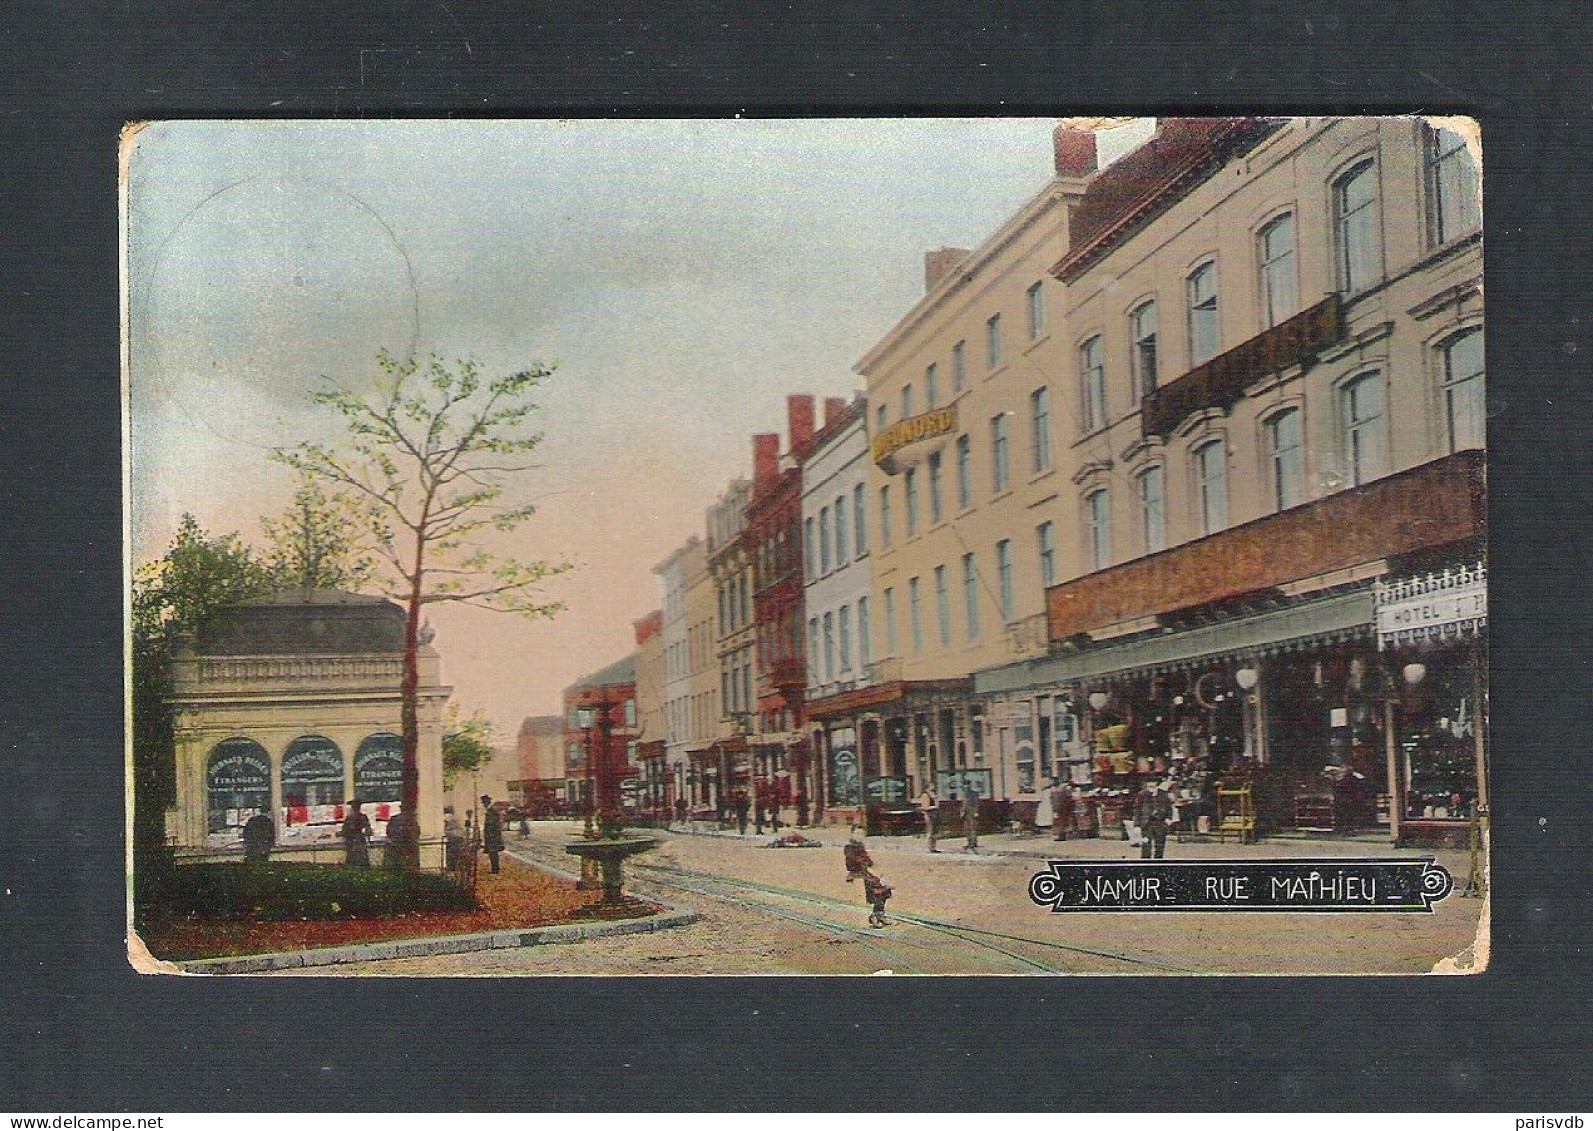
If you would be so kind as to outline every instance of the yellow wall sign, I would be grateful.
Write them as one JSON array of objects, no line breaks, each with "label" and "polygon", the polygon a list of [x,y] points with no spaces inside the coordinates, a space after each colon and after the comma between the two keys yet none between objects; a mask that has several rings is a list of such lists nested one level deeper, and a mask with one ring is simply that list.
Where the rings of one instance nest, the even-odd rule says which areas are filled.
[{"label": "yellow wall sign", "polygon": [[872,445],[872,454],[876,463],[884,464],[901,448],[912,443],[953,432],[957,426],[956,406],[952,405],[920,414],[899,422],[875,436]]}]

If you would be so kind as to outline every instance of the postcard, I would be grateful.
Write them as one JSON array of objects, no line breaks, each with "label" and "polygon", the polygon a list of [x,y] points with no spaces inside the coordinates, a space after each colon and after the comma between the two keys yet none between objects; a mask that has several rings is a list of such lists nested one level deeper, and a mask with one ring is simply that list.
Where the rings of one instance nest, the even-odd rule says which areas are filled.
[{"label": "postcard", "polygon": [[295,976],[1472,974],[1488,965],[1487,471],[1480,130],[1468,118],[1273,117],[156,121],[127,128],[121,152],[129,631],[129,958],[148,973]]}]

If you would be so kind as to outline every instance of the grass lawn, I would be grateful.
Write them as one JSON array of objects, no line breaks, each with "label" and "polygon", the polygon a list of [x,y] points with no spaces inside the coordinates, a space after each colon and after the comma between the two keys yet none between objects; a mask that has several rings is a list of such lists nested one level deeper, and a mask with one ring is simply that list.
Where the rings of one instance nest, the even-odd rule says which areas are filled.
[{"label": "grass lawn", "polygon": [[175,885],[140,909],[139,930],[153,956],[172,961],[305,949],[549,925],[571,921],[576,910],[599,899],[599,893],[578,892],[573,883],[505,858],[500,876],[481,868],[475,904],[441,877],[351,868],[342,865],[244,864],[186,865],[177,869]]}]

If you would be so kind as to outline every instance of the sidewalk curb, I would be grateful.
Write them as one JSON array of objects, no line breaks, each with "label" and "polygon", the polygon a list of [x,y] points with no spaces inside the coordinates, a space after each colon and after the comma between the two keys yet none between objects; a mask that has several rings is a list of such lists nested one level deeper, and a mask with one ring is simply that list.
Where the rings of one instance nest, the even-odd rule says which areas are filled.
[{"label": "sidewalk curb", "polygon": [[517,928],[471,934],[442,936],[299,951],[193,960],[174,964],[185,974],[259,974],[282,970],[482,951],[577,942],[596,938],[640,934],[697,923],[703,913],[666,904],[665,912],[644,918],[604,922],[561,924],[530,928]]}]

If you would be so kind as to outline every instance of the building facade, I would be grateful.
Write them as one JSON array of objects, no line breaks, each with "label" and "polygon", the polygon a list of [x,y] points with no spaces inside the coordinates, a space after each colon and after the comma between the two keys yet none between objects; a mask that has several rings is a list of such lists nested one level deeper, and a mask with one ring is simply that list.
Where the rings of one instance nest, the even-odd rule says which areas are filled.
[{"label": "building facade", "polygon": [[667,803],[666,770],[668,709],[663,624],[663,612],[660,608],[633,622],[635,636],[636,710],[639,731],[638,756],[642,772],[645,806],[651,810],[661,810]]},{"label": "building facade", "polygon": [[574,682],[563,692],[566,790],[566,803],[584,813],[596,804],[596,763],[592,755],[603,733],[596,721],[597,712],[604,712],[610,724],[608,739],[611,753],[626,763],[621,786],[627,809],[639,813],[644,805],[642,769],[638,764],[640,727],[637,709],[636,658],[634,653]]},{"label": "building facade", "polygon": [[[177,798],[167,829],[181,858],[241,852],[241,827],[261,812],[273,817],[279,854],[291,857],[297,849],[310,859],[342,847],[336,833],[350,798],[367,802],[377,839],[384,837],[387,818],[401,809],[403,772],[401,713],[405,615],[400,607],[387,599],[329,590],[284,592],[222,610],[189,646],[174,656],[171,702],[175,721]],[[428,859],[442,836],[442,762],[443,710],[451,690],[441,682],[439,655],[428,641],[419,647],[419,826]]]},{"label": "building facade", "polygon": [[[1063,531],[1046,604],[1049,653],[977,672],[992,748],[1019,788],[1057,778],[1123,796],[1173,763],[1195,764],[1251,790],[1261,826],[1387,829],[1395,840],[1424,833],[1443,836],[1485,802],[1481,579],[1485,574],[1484,390],[1480,225],[1476,165],[1458,136],[1415,119],[1202,119],[1165,122],[1154,140],[1091,180],[1073,211],[1070,245],[1053,265],[1066,346],[1058,366],[1060,403],[1070,404],[1059,495],[1036,513]],[[1410,611],[1429,595],[1466,615],[1379,632],[1377,609]],[[1094,736],[1111,729],[1110,754]]]},{"label": "building facade", "polygon": [[517,734],[518,780],[510,783],[511,796],[514,802],[537,818],[552,815],[565,794],[565,765],[564,722],[561,715],[545,716],[528,716],[522,722]]},{"label": "building facade", "polygon": [[[746,525],[746,509],[751,498],[752,482],[745,478],[733,480],[706,513],[708,563],[715,604],[715,653],[718,665],[720,712],[714,737],[705,751],[692,756],[686,770],[685,788],[692,811],[703,816],[722,813],[731,789],[751,787],[747,769],[748,741],[756,708],[757,639],[753,605],[753,557]],[[778,437],[765,438],[774,446],[777,459]]]}]

